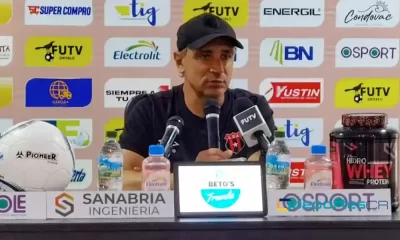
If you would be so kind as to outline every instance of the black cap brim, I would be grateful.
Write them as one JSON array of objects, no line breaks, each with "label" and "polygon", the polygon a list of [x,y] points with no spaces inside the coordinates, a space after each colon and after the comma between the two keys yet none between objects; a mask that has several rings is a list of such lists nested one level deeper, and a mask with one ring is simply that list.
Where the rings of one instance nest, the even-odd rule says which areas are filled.
[{"label": "black cap brim", "polygon": [[224,34],[212,34],[203,37],[195,41],[188,45],[188,48],[196,50],[201,48],[213,40],[217,38],[224,38],[228,39],[232,42],[235,47],[242,49],[244,48],[242,44],[235,38],[231,36]]}]

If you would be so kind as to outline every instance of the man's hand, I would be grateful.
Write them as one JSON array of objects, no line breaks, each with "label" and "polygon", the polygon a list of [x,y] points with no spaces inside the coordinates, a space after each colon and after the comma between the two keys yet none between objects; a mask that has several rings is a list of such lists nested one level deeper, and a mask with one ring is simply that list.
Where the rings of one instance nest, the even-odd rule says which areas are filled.
[{"label": "man's hand", "polygon": [[224,152],[217,148],[212,148],[202,151],[197,155],[196,160],[196,161],[200,162],[204,162],[217,161],[229,159],[232,155],[234,153],[230,150],[228,150],[224,151]]}]

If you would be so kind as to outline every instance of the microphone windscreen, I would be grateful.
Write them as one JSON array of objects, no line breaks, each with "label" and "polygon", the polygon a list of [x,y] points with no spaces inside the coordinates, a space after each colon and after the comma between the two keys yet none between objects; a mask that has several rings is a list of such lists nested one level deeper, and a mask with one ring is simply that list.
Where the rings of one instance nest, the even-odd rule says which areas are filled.
[{"label": "microphone windscreen", "polygon": [[171,116],[173,117],[169,118],[166,125],[169,126],[167,125],[172,125],[178,127],[179,130],[183,130],[182,129],[184,125],[184,121],[181,117],[177,116]]},{"label": "microphone windscreen", "polygon": [[220,114],[220,107],[216,99],[212,98],[210,98],[205,102],[204,109],[204,114],[206,115],[211,113]]},{"label": "microphone windscreen", "polygon": [[253,102],[248,98],[244,97],[239,97],[234,103],[234,113],[237,114],[242,112],[254,106]]}]

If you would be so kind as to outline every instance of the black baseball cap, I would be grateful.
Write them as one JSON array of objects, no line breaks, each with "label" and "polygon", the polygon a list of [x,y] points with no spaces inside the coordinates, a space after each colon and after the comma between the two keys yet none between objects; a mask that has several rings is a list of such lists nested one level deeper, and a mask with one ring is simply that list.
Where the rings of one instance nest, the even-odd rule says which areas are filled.
[{"label": "black baseball cap", "polygon": [[204,46],[211,41],[215,39],[220,37],[224,37],[231,40],[234,46],[243,49],[243,45],[237,40],[235,31],[226,21],[215,15],[208,13],[203,14],[199,15],[192,18],[185,23],[180,26],[177,32],[177,45],[178,51],[180,51],[187,47],[191,49],[199,49]]}]

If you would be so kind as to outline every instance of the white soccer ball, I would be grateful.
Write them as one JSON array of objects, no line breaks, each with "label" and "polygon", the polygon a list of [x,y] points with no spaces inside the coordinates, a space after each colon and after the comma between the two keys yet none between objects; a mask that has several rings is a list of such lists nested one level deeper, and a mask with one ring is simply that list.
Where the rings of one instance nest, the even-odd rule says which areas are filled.
[{"label": "white soccer ball", "polygon": [[[0,135],[0,180],[17,186],[27,191],[62,191],[66,189],[70,182],[72,177],[75,165],[75,154],[68,140],[62,132],[55,126],[45,122],[37,120],[31,120],[19,123],[10,128]],[[1,191],[7,191],[3,186]]]}]

